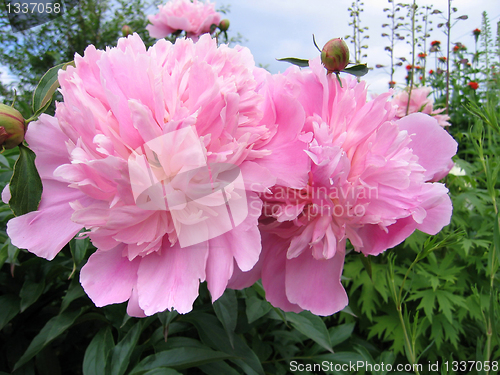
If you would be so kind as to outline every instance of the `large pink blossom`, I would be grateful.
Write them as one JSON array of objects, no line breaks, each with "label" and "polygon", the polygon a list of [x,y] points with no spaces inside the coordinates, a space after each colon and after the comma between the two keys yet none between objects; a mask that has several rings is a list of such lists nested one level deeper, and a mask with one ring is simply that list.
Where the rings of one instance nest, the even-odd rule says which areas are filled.
[{"label": "large pink blossom", "polygon": [[264,205],[260,228],[263,234],[263,248],[259,263],[250,271],[235,273],[230,283],[231,287],[241,288],[261,277],[267,298],[273,305],[288,311],[308,310],[319,315],[329,315],[343,309],[348,303],[347,295],[340,282],[346,250],[346,240],[350,241],[355,251],[368,255],[376,255],[400,243],[417,229],[434,235],[450,222],[452,207],[447,188],[443,184],[428,182],[450,162],[457,149],[457,142],[430,116],[419,113],[410,115],[396,121],[395,114],[396,108],[389,100],[390,93],[381,95],[367,103],[365,85],[353,79],[343,79],[341,88],[334,75],[327,75],[317,58],[310,63],[311,70],[300,70],[293,66],[281,76],[275,76],[270,85],[277,89],[265,98],[276,108],[284,108],[280,103],[286,98],[289,112],[292,105],[298,105],[305,113],[303,132],[301,138],[309,144],[301,151],[309,156],[311,164],[308,183],[300,190],[277,185],[268,192],[263,193]]},{"label": "large pink blossom", "polygon": [[[441,114],[445,109],[433,109],[433,101],[429,96],[432,88],[424,86],[422,87],[414,87],[412,90],[410,104],[408,110],[408,114],[417,113],[419,112],[428,114],[434,117],[438,121],[439,125],[444,127],[452,125],[447,121],[451,118],[445,114]],[[403,118],[406,114],[409,94],[407,88],[394,96],[392,102],[398,107],[396,111],[396,118]]]},{"label": "large pink blossom", "polygon": [[196,41],[201,34],[209,33],[212,25],[219,25],[221,15],[215,11],[215,5],[207,1],[206,3],[196,0],[172,0],[163,5],[158,6],[159,10],[158,14],[147,16],[151,24],[146,27],[151,36],[155,38],[163,38],[177,31],[185,31],[187,36]]},{"label": "large pink blossom", "polygon": [[[86,292],[97,306],[128,301],[128,314],[142,316],[173,308],[182,313],[190,311],[198,293],[199,282],[206,280],[213,300],[221,296],[235,268],[248,272],[257,263],[261,249],[261,238],[257,225],[263,203],[256,193],[264,192],[278,181],[281,185],[298,188],[306,184],[309,160],[305,154],[297,155],[295,150],[303,148],[306,143],[296,138],[303,125],[303,117],[271,116],[264,107],[264,87],[271,74],[255,67],[252,55],[247,48],[218,46],[207,34],[196,43],[188,39],[178,40],[174,45],[162,39],[147,51],[139,35],[119,39],[118,47],[100,51],[89,45],[83,57],[76,55],[75,66],[58,73],[64,102],[57,104],[55,117],[44,115],[29,127],[26,138],[36,155],[36,163],[44,188],[39,210],[10,220],[7,231],[13,244],[51,260],[71,238],[84,229],[97,249],[82,269],[80,279]],[[279,161],[272,161],[272,150],[279,150]]]}]

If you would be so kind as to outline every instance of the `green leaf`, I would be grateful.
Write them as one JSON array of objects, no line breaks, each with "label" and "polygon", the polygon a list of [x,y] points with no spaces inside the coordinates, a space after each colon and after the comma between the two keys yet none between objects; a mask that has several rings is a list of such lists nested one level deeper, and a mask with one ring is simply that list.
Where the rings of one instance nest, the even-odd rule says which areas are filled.
[{"label": "green leaf", "polygon": [[332,346],[329,333],[327,328],[325,324],[321,318],[307,311],[304,311],[299,314],[287,312],[286,314],[287,320],[291,323],[293,327],[306,336],[314,341],[327,350],[333,353]]},{"label": "green leaf", "polygon": [[111,375],[123,375],[128,367],[130,358],[134,349],[136,346],[142,331],[142,320],[141,320],[133,326],[127,334],[113,349],[111,355]]},{"label": "green leaf", "polygon": [[88,238],[73,238],[70,242],[70,248],[73,259],[74,264],[78,265],[85,258],[86,252],[88,248],[90,243]]},{"label": "green leaf", "polygon": [[14,367],[14,371],[18,369],[32,359],[36,355],[46,346],[73,325],[76,319],[81,315],[85,308],[76,311],[63,313],[50,319],[32,341],[26,351],[17,362]]},{"label": "green leaf", "polygon": [[343,324],[329,329],[329,333],[332,346],[333,347],[343,342],[349,338],[351,336],[355,326],[355,323],[349,323],[347,324]]},{"label": "green leaf", "polygon": [[114,346],[114,342],[110,326],[100,330],[86,349],[83,361],[83,375],[109,375],[109,365],[108,360],[111,350]]},{"label": "green leaf", "polygon": [[14,171],[10,183],[11,198],[9,204],[15,215],[18,216],[28,213],[32,211],[36,211],[40,202],[43,188],[41,180],[35,165],[35,153],[21,143],[19,149],[20,154],[14,166]]},{"label": "green leaf", "polygon": [[176,369],[183,369],[193,367],[212,362],[223,360],[231,357],[227,354],[222,352],[212,350],[208,348],[204,349],[191,347],[187,348],[183,347],[163,351],[145,358],[131,371],[130,375],[141,375],[150,370],[160,367],[172,367]]},{"label": "green leaf", "polygon": [[246,308],[246,312],[248,323],[250,324],[267,314],[272,308],[270,303],[255,296],[245,298]]},{"label": "green leaf", "polygon": [[359,64],[345,69],[341,71],[347,73],[348,73],[357,77],[361,77],[367,74],[369,70],[366,64]]},{"label": "green leaf", "polygon": [[246,375],[265,375],[260,361],[256,354],[249,347],[242,338],[237,335],[234,338],[234,347],[229,344],[226,333],[216,317],[212,315],[204,313],[191,312],[182,319],[185,321],[191,322],[196,328],[202,341],[213,349],[226,353],[233,357],[229,359],[242,369]]},{"label": "green leaf", "polygon": [[167,368],[156,368],[145,373],[142,375],[183,375],[177,371],[173,369]]},{"label": "green leaf", "polygon": [[45,282],[43,279],[38,282],[31,279],[27,278],[24,283],[22,287],[20,292],[21,302],[21,312],[25,311],[28,307],[38,300],[38,299],[42,294],[45,288]]},{"label": "green leaf", "polygon": [[365,255],[361,253],[357,256],[359,256],[368,274],[369,278],[373,281],[372,274],[372,268],[371,257],[369,256],[365,256]]},{"label": "green leaf", "polygon": [[198,366],[202,372],[208,375],[218,375],[222,374],[227,375],[239,375],[240,373],[235,369],[225,362],[221,361],[217,362],[213,362],[211,363]]},{"label": "green leaf", "polygon": [[64,312],[70,304],[73,301],[85,295],[85,293],[80,283],[78,278],[73,278],[67,291],[62,301],[60,313]]},{"label": "green leaf", "polygon": [[231,346],[234,347],[234,333],[236,326],[237,322],[238,308],[238,304],[235,291],[231,289],[227,289],[220,298],[213,303],[214,310],[217,317],[222,324],[228,336]]},{"label": "green leaf", "polygon": [[46,109],[50,103],[53,95],[59,86],[58,77],[58,71],[61,69],[65,70],[69,65],[75,66],[72,60],[71,62],[59,64],[48,70],[41,79],[38,84],[33,94],[32,105],[33,112],[36,114],[40,114],[44,108]]},{"label": "green leaf", "polygon": [[13,295],[2,295],[0,298],[0,330],[4,328],[9,321],[13,319],[20,311],[20,302],[18,297]]},{"label": "green leaf", "polygon": [[8,239],[5,243],[0,250],[0,269],[1,269],[8,258],[8,246],[10,242],[10,239]]},{"label": "green leaf", "polygon": [[285,58],[275,59],[278,61],[282,61],[287,62],[300,67],[308,67],[309,65],[309,60],[296,58],[291,58]]},{"label": "green leaf", "polygon": [[73,238],[69,243],[73,261],[73,267],[70,279],[76,271],[78,266],[84,259],[88,248],[90,243],[88,238]]},{"label": "green leaf", "polygon": [[178,316],[178,315],[177,311],[173,310],[171,311],[167,310],[165,311],[157,314],[157,315],[160,321],[164,327],[168,326],[172,321],[174,319]]}]

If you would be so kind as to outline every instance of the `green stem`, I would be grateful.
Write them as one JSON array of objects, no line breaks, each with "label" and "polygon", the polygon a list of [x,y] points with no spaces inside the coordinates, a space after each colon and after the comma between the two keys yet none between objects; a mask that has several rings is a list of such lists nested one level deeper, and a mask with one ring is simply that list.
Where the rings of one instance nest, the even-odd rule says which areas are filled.
[{"label": "green stem", "polygon": [[406,115],[410,114],[409,113],[409,110],[411,98],[412,90],[414,82],[414,78],[415,56],[415,48],[416,44],[415,37],[415,22],[417,5],[416,4],[416,0],[413,0],[412,11],[412,30],[411,28],[412,36],[412,63],[410,73],[411,74],[410,79],[410,85],[408,95],[408,100],[406,110]]}]

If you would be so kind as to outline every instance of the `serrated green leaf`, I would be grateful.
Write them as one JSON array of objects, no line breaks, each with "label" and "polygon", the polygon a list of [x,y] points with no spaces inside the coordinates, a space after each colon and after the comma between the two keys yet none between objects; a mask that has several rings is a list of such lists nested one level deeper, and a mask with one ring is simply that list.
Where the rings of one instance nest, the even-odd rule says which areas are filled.
[{"label": "serrated green leaf", "polygon": [[0,330],[7,325],[9,321],[13,319],[20,311],[20,301],[18,297],[13,295],[4,295],[0,297]]},{"label": "serrated green leaf", "polygon": [[17,216],[23,215],[32,211],[36,211],[40,202],[43,188],[41,180],[35,165],[35,153],[21,143],[19,149],[20,154],[14,166],[14,171],[10,183],[11,198],[9,204],[14,214]]},{"label": "serrated green leaf", "polygon": [[58,77],[58,71],[61,69],[66,69],[66,67],[70,65],[74,66],[74,61],[66,63],[59,64],[48,70],[40,80],[33,94],[32,104],[32,108],[34,113],[40,113],[40,110],[47,107],[51,100],[53,95],[59,86]]},{"label": "serrated green leaf", "polygon": [[290,58],[285,58],[275,59],[278,61],[282,61],[287,62],[300,67],[308,67],[309,65],[309,60],[296,58],[288,57]]},{"label": "serrated green leaf", "polygon": [[28,278],[24,282],[20,292],[21,302],[21,312],[25,311],[31,305],[38,300],[38,299],[42,294],[45,288],[45,282],[43,279],[38,282]]},{"label": "serrated green leaf", "polygon": [[110,327],[105,327],[98,332],[86,349],[83,361],[83,375],[109,375],[109,365],[108,360],[111,351],[114,346],[114,341]]},{"label": "serrated green leaf", "polygon": [[367,74],[369,70],[366,64],[360,64],[349,67],[341,71],[352,75],[353,75],[357,77],[361,77]]},{"label": "serrated green leaf", "polygon": [[235,347],[234,346],[234,331],[236,327],[237,322],[238,310],[238,304],[236,296],[235,291],[231,289],[227,289],[220,298],[213,303],[213,307],[217,317],[222,324],[228,336],[231,346]]},{"label": "serrated green leaf", "polygon": [[306,336],[314,341],[327,350],[333,353],[332,346],[329,333],[327,329],[325,324],[321,318],[307,311],[304,311],[299,314],[287,312],[286,315],[287,320],[291,323],[293,327]]},{"label": "serrated green leaf", "polygon": [[131,371],[130,375],[141,375],[150,370],[161,367],[168,367],[178,369],[184,369],[193,367],[212,362],[223,360],[232,357],[227,354],[222,352],[212,350],[208,348],[203,349],[190,347],[191,348],[177,348],[163,351],[149,356],[145,358]]},{"label": "serrated green leaf", "polygon": [[77,318],[81,315],[85,308],[81,308],[80,310],[69,312],[65,312],[50,319],[32,341],[28,348],[15,365],[13,371],[17,370],[25,364],[41,351],[46,346],[73,325]]}]

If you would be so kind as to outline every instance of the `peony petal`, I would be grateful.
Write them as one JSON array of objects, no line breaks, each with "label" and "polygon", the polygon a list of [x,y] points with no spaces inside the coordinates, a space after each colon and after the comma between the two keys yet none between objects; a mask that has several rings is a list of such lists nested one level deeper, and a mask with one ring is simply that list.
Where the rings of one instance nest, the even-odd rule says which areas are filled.
[{"label": "peony petal", "polygon": [[68,203],[80,199],[87,200],[79,190],[74,189],[67,187],[67,184],[52,180],[43,180],[43,190],[41,202],[38,210],[12,219],[7,223],[7,233],[11,239],[13,245],[25,249],[39,256],[49,260],[53,259],[57,254],[84,226],[74,223],[71,219],[73,210]]},{"label": "peony petal", "polygon": [[273,306],[280,308],[285,311],[299,312],[303,310],[301,307],[290,302],[285,291],[286,268],[288,264],[286,254],[288,243],[275,235],[264,235],[263,240],[264,248],[263,252],[262,271],[262,283],[266,293],[266,300],[270,302]]},{"label": "peony petal", "polygon": [[329,259],[316,260],[312,256],[310,252],[303,252],[299,257],[287,260],[286,269],[286,294],[290,302],[299,305],[302,309],[309,310],[314,314],[324,316],[333,314],[343,309],[348,303],[348,298],[344,288],[340,281],[343,268],[345,253],[345,243],[341,243],[338,247],[334,257]]},{"label": "peony petal", "polygon": [[198,295],[199,283],[205,280],[205,267],[208,254],[208,242],[188,247],[182,248],[177,244],[171,247],[168,241],[164,241],[161,253],[150,254],[142,259],[138,271],[138,280],[137,284],[139,299],[139,305],[147,316],[169,309],[174,309],[180,313],[186,313],[190,311],[194,302]]},{"label": "peony petal", "polygon": [[123,251],[124,245],[119,245],[113,249],[108,251],[98,251],[92,254],[88,261],[82,269],[80,275],[80,281],[85,291],[97,307],[101,307],[110,304],[123,302],[127,300],[131,297],[132,291],[137,282],[137,275],[140,259],[135,259],[129,262],[128,258],[123,256]]},{"label": "peony petal", "polygon": [[451,159],[456,153],[458,145],[457,143],[446,130],[442,128],[434,118],[425,114],[418,113],[407,116],[397,121],[397,123],[401,130],[406,130],[411,137],[411,143],[408,145],[419,158],[418,162],[426,169],[425,175],[426,181],[436,181],[436,177],[443,177],[443,171],[448,172]]}]

